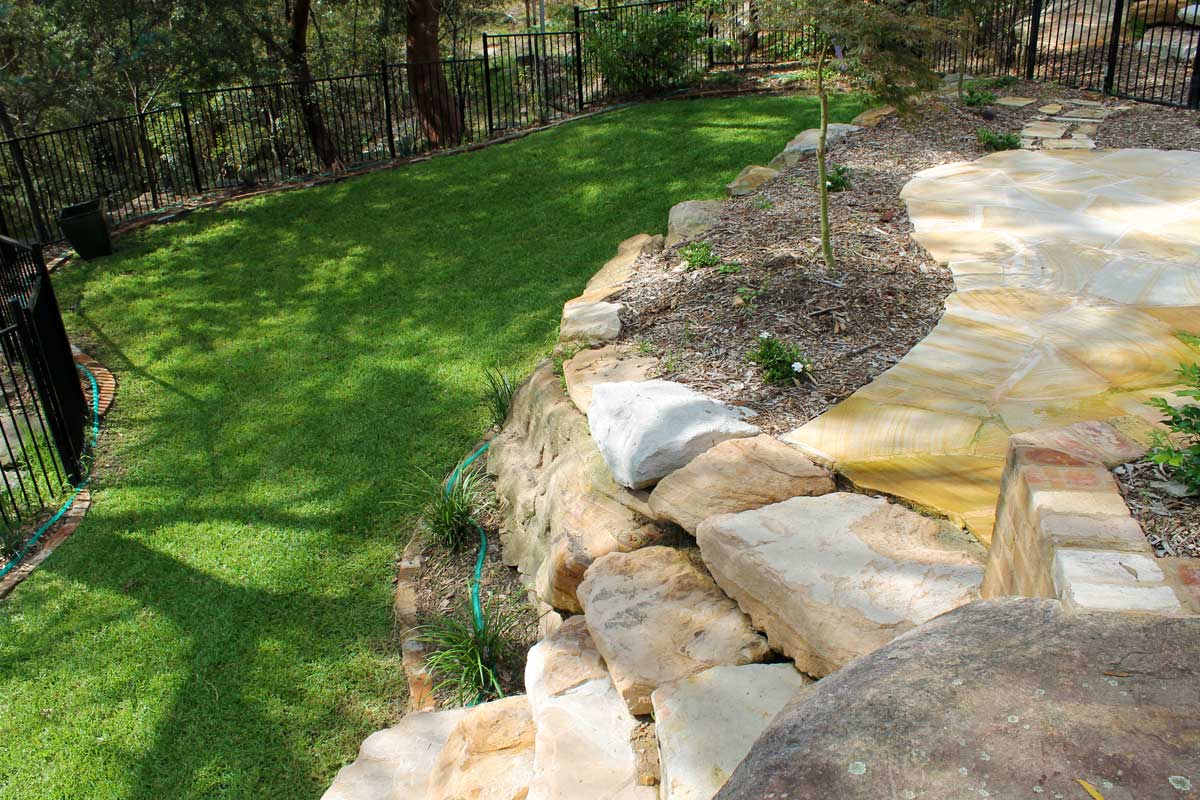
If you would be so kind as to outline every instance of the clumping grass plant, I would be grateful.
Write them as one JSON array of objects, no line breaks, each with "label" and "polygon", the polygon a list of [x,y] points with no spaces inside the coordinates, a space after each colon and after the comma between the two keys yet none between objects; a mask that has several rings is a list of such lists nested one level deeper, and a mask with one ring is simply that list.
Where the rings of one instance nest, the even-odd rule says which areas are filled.
[{"label": "clumping grass plant", "polygon": [[993,152],[1020,149],[1021,141],[1019,134],[1011,132],[1001,134],[981,127],[977,132],[977,138],[986,150]]},{"label": "clumping grass plant", "polygon": [[434,690],[457,705],[468,705],[504,696],[498,677],[498,665],[512,653],[508,638],[517,621],[517,615],[490,602],[483,609],[483,628],[477,631],[470,608],[453,616],[440,617],[420,627],[416,639],[432,649],[425,662],[438,680]]},{"label": "clumping grass plant", "polygon": [[409,512],[418,516],[420,527],[432,541],[453,551],[476,539],[476,531],[473,517],[484,502],[485,494],[484,489],[485,479],[478,469],[472,467],[459,470],[456,479],[451,484],[450,477],[440,480],[421,470],[417,470],[419,478],[407,484],[407,495],[401,502]]},{"label": "clumping grass plant", "polygon": [[487,368],[484,373],[487,386],[483,403],[488,413],[489,419],[492,425],[497,428],[501,428],[507,419],[513,397],[517,389],[517,385],[510,375],[496,368]]},{"label": "clumping grass plant", "polygon": [[1153,398],[1149,403],[1161,411],[1170,434],[1160,434],[1148,455],[1152,461],[1164,467],[1193,493],[1200,493],[1200,364],[1180,365],[1178,373],[1185,388],[1173,393],[1178,397],[1191,399],[1198,402],[1180,404],[1178,408],[1165,398]]},{"label": "clumping grass plant", "polygon": [[773,385],[785,385],[794,383],[812,372],[811,362],[798,346],[781,341],[765,330],[759,334],[756,347],[748,354],[748,358],[762,368],[764,380]]},{"label": "clumping grass plant", "polygon": [[996,101],[999,97],[994,93],[986,90],[978,89],[970,89],[965,92],[963,96],[963,103],[968,106],[975,107],[986,106]]}]

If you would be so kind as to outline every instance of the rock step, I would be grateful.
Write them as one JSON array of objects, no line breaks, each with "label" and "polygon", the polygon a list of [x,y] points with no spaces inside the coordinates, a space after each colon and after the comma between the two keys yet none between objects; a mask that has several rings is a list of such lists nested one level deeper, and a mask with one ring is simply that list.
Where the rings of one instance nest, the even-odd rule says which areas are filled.
[{"label": "rock step", "polygon": [[942,613],[977,599],[983,576],[984,550],[966,534],[881,498],[849,493],[836,493],[813,497],[800,497],[749,511],[711,517],[698,526],[697,537],[702,556],[715,582],[749,614],[757,627],[765,631],[771,647],[786,654],[806,673],[822,677],[883,646],[894,637]]}]

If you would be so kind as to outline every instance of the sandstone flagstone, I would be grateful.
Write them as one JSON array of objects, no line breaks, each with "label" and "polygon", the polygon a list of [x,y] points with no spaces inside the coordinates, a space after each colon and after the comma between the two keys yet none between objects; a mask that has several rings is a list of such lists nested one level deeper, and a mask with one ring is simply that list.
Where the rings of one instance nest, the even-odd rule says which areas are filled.
[{"label": "sandstone flagstone", "polygon": [[759,800],[788,797],[792,800],[876,800],[880,798],[1088,798],[1082,780],[1107,800],[1190,797],[1200,785],[1200,661],[1200,620],[1119,613],[1068,612],[1055,600],[1010,599],[975,603],[935,619],[818,683],[797,702],[784,709],[748,754],[717,798],[721,800]]},{"label": "sandstone flagstone", "polygon": [[756,740],[784,706],[801,698],[813,682],[789,664],[752,664],[742,666],[716,667],[659,688],[652,695],[662,777],[662,800],[709,800],[717,793]]},{"label": "sandstone flagstone", "polygon": [[748,664],[760,661],[768,654],[767,642],[753,628],[734,602],[680,550],[657,546],[628,553],[612,553],[597,560],[589,569],[578,591],[591,637],[606,663],[614,683],[634,715],[651,713],[651,693],[659,687],[715,666]]},{"label": "sandstone flagstone", "polygon": [[708,518],[696,533],[704,560],[714,579],[752,618],[756,626],[764,630],[772,647],[790,656],[801,670],[819,676],[833,672],[857,657],[870,653],[899,634],[940,614],[978,598],[978,588],[983,578],[982,552],[968,538],[914,512],[878,497],[838,492],[817,497],[801,497],[750,511]]},{"label": "sandstone flagstone", "polygon": [[602,383],[646,380],[659,363],[653,356],[640,355],[631,347],[624,345],[609,345],[604,347],[583,350],[563,363],[563,375],[569,397],[579,410],[586,414],[591,401],[593,387]]},{"label": "sandstone flagstone", "polygon": [[832,476],[797,450],[767,434],[749,438],[733,439],[718,444],[660,481],[651,494],[649,502],[650,508],[658,517],[671,520],[693,534],[704,519],[714,515],[746,510],[782,501],[792,497],[824,494],[835,490]]},{"label": "sandstone flagstone", "polygon": [[[1157,415],[1143,404],[1149,396],[1169,394],[1176,384],[1175,368],[1195,355],[1173,334],[1200,328],[1200,184],[1175,177],[1200,171],[1200,153],[1179,150],[1008,151],[967,163],[940,166],[918,174],[902,191],[916,230],[914,237],[953,272],[956,287],[936,328],[899,363],[835,407],[783,438],[820,462],[835,465],[857,485],[899,496],[963,523],[985,543],[990,540],[1007,435],[1048,427],[1131,415],[1153,424]],[[1069,147],[1091,148],[1087,140],[1065,139]]]}]

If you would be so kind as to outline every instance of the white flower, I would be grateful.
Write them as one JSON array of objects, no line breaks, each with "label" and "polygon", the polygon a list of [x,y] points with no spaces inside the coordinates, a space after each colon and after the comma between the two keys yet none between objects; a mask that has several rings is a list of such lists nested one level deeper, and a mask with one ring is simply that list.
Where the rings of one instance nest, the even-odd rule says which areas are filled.
[{"label": "white flower", "polygon": [[793,362],[791,366],[793,371],[797,373],[803,373],[806,367],[802,362]]},{"label": "white flower", "polygon": [[761,331],[758,338],[762,340],[766,340],[770,338],[770,334],[766,331]]}]

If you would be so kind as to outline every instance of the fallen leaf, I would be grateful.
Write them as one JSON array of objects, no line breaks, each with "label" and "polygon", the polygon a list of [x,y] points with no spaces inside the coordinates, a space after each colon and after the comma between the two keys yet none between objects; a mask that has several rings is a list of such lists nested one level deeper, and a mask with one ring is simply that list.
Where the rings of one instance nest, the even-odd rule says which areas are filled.
[{"label": "fallen leaf", "polygon": [[1105,800],[1102,794],[1091,784],[1085,780],[1076,778],[1076,782],[1095,800]]}]

